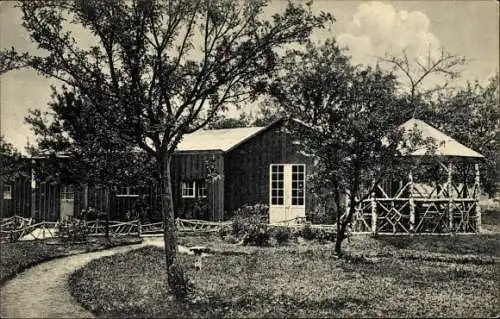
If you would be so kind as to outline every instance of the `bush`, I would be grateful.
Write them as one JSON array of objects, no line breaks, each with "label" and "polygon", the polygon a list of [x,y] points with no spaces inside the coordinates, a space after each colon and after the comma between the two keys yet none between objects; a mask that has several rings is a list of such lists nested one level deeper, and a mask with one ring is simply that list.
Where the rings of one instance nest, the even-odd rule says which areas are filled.
[{"label": "bush", "polygon": [[299,236],[307,240],[311,240],[315,239],[321,242],[329,241],[334,242],[336,239],[336,232],[332,230],[328,229],[322,229],[318,228],[316,229],[312,228],[310,223],[307,223],[302,226],[303,227],[296,230],[296,236]]},{"label": "bush", "polygon": [[303,226],[300,230],[298,235],[307,240],[313,240],[316,236],[315,230],[313,229],[312,228],[310,223],[307,223],[303,225]]},{"label": "bush", "polygon": [[252,206],[244,206],[235,211],[230,225],[222,227],[219,231],[220,237],[232,243],[242,240],[244,245],[268,246],[271,235],[271,230],[268,226],[268,206],[266,205],[259,204]]},{"label": "bush", "polygon": [[278,244],[282,244],[286,243],[291,239],[292,235],[292,233],[289,228],[285,227],[275,227],[272,232],[273,237],[275,238]]},{"label": "bush", "polygon": [[61,241],[66,242],[79,242],[87,240],[88,230],[86,225],[84,221],[79,220],[74,218],[69,220],[61,222],[57,224],[57,230],[56,228],[57,235]]},{"label": "bush", "polygon": [[240,236],[246,232],[248,227],[247,223],[248,224],[252,222],[252,219],[250,218],[235,217],[232,222],[231,226],[231,230],[230,233],[235,236]]},{"label": "bush", "polygon": [[246,205],[239,208],[235,211],[233,215],[234,215],[233,219],[242,218],[244,219],[249,218],[254,218],[264,223],[268,223],[269,213],[269,209],[268,205],[262,204],[257,204],[255,205]]},{"label": "bush", "polygon": [[334,242],[336,239],[336,232],[334,231],[323,229],[316,229],[315,232],[315,238],[320,241],[329,241]]},{"label": "bush", "polygon": [[336,222],[335,219],[335,213],[332,209],[328,210],[321,206],[317,206],[314,210],[306,212],[307,221],[308,220],[312,222],[312,224],[333,224]]},{"label": "bush", "polygon": [[232,233],[232,225],[224,225],[219,228],[218,233],[220,238],[224,239],[224,238]]},{"label": "bush", "polygon": [[263,223],[249,223],[246,227],[245,233],[243,237],[243,245],[265,246],[269,245],[269,240],[271,236],[270,231],[267,224]]}]

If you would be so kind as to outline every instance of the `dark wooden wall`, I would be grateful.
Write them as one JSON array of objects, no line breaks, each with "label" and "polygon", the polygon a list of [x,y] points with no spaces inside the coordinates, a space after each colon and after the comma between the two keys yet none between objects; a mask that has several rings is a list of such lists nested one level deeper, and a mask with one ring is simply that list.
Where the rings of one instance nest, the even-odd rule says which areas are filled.
[{"label": "dark wooden wall", "polygon": [[[31,185],[30,181],[25,178],[18,178],[13,181],[5,181],[2,186],[0,193],[0,218],[6,218],[15,215],[26,217],[30,217],[31,207],[31,202],[30,198],[31,194]],[[11,199],[4,198],[3,189],[4,185],[11,185]]]},{"label": "dark wooden wall", "polygon": [[[223,214],[224,202],[224,172],[225,174],[223,155],[222,151],[201,151],[197,152],[179,152],[174,154],[171,166],[173,199],[176,215],[181,218],[212,220],[220,220],[224,218]],[[207,189],[207,197],[203,199],[195,198],[182,198],[181,187],[182,181],[207,179],[208,173],[207,162],[214,162],[216,169],[222,178],[214,182],[206,181]]]},{"label": "dark wooden wall", "polygon": [[[34,193],[34,210],[32,210],[32,195],[31,180],[27,178],[19,178],[12,182],[6,182],[5,184],[11,185],[12,193],[12,199],[7,199],[3,198],[3,191],[1,195],[2,203],[0,213],[1,219],[15,215],[22,216],[27,218],[31,217],[38,221],[55,221],[59,219],[60,213],[60,195],[61,185],[51,182],[41,182],[37,183]],[[83,194],[80,190],[75,190],[74,207],[74,214],[78,214],[83,207]]]},{"label": "dark wooden wall", "polygon": [[[243,143],[234,149],[226,153],[225,158],[226,183],[225,188],[225,209],[227,217],[231,216],[236,209],[244,205],[269,204],[269,170],[270,164],[306,164],[306,176],[310,173],[313,160],[299,153],[298,146],[293,143],[293,137],[285,132],[284,127],[286,121],[280,121],[269,127],[263,132]],[[306,189],[306,212],[312,208],[313,202],[309,192]]]}]

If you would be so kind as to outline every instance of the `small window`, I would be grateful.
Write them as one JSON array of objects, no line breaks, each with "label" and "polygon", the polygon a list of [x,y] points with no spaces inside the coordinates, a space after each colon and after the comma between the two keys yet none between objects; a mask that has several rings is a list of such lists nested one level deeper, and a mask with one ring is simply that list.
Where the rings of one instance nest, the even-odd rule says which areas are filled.
[{"label": "small window", "polygon": [[200,198],[206,198],[207,196],[207,188],[206,181],[204,180],[199,180],[199,181],[195,183],[197,187],[197,197]]},{"label": "small window", "polygon": [[3,198],[6,199],[10,199],[8,200],[12,199],[12,189],[11,185],[4,185],[3,188]]},{"label": "small window", "polygon": [[182,184],[182,197],[185,198],[194,198],[195,196],[195,181],[183,181]]},{"label": "small window", "polygon": [[135,192],[134,188],[130,186],[125,186],[127,187],[120,187],[118,190],[117,197],[138,197],[139,195]]},{"label": "small window", "polygon": [[63,186],[61,189],[60,196],[61,200],[72,201],[74,200],[74,191],[72,186]]}]

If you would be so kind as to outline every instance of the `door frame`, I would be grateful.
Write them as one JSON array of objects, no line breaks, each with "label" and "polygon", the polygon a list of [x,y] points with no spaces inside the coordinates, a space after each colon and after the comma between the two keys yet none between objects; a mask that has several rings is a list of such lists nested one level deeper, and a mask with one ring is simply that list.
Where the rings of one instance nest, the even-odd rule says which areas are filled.
[{"label": "door frame", "polygon": [[[305,217],[306,189],[306,169],[307,167],[305,163],[278,163],[276,164],[270,164],[269,169],[269,222],[271,223],[285,221],[289,221],[298,217]],[[302,189],[302,204],[293,204],[293,200],[301,197],[294,197],[293,192],[293,181],[294,183],[293,170],[294,167],[303,167],[302,174],[302,187],[297,189]],[[283,167],[282,174],[283,174],[283,178],[279,180],[273,178],[273,167]],[[283,187],[273,187],[273,182],[280,182],[281,180],[283,184]],[[277,199],[282,198],[282,204],[273,204],[273,199]],[[281,195],[278,192],[278,196],[273,196],[273,190],[281,191]],[[281,218],[275,219],[276,215],[281,215]],[[295,181],[300,182],[300,180],[296,180]]]},{"label": "door frame", "polygon": [[[73,217],[74,215],[75,203],[75,188],[71,185],[63,185],[60,189],[59,197],[60,201],[60,211],[59,218],[62,219],[65,217]],[[68,194],[72,194],[69,197]],[[67,207],[70,209],[66,209]],[[64,206],[65,209],[63,209]]]}]

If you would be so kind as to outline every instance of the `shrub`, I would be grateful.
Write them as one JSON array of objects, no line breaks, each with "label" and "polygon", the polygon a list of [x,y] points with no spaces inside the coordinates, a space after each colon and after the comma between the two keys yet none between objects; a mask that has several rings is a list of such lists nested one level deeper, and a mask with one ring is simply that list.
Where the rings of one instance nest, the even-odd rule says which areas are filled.
[{"label": "shrub", "polygon": [[269,213],[269,209],[268,205],[262,204],[258,204],[254,205],[245,205],[237,209],[234,213],[234,218],[244,218],[242,219],[251,218],[256,218],[259,220],[264,223],[268,223]]},{"label": "shrub", "polygon": [[271,235],[271,230],[268,226],[268,205],[259,204],[251,206],[247,205],[240,208],[234,212],[231,225],[223,227],[219,230],[219,235],[226,240],[229,240],[234,243],[242,239],[244,245],[268,246]]},{"label": "shrub", "polygon": [[218,233],[220,238],[224,238],[232,233],[232,225],[224,225],[219,228]]},{"label": "shrub", "polygon": [[315,233],[315,238],[320,241],[329,241],[334,242],[336,239],[336,232],[332,231],[333,230],[321,229],[316,229],[314,233]]},{"label": "shrub", "polygon": [[57,230],[56,228],[57,235],[61,241],[66,242],[74,242],[85,241],[87,240],[88,230],[86,225],[84,221],[79,220],[74,218],[69,220],[64,221],[57,224]]},{"label": "shrub", "polygon": [[307,240],[311,240],[315,238],[316,234],[314,228],[313,230],[310,223],[307,223],[303,225],[299,232],[299,236]]},{"label": "shrub", "polygon": [[334,230],[317,228],[312,228],[311,224],[310,223],[306,223],[300,228],[296,230],[295,231],[295,236],[299,236],[307,240],[311,240],[315,239],[321,242],[329,241],[334,242],[336,239],[336,233]]},{"label": "shrub", "polygon": [[239,217],[235,217],[232,222],[231,227],[231,234],[235,236],[239,236],[246,232],[247,225],[245,225],[251,221],[248,219],[243,218]]},{"label": "shrub", "polygon": [[330,210],[328,210],[322,206],[318,206],[313,210],[306,212],[307,221],[308,220],[310,221],[314,224],[334,224],[335,222],[335,215],[334,211]]},{"label": "shrub", "polygon": [[272,232],[273,237],[275,238],[278,244],[283,244],[289,241],[292,236],[292,233],[289,228],[285,227],[275,227]]},{"label": "shrub", "polygon": [[246,228],[245,233],[243,237],[243,244],[246,245],[265,246],[269,245],[269,240],[271,236],[270,231],[267,224],[263,223],[249,223]]}]

